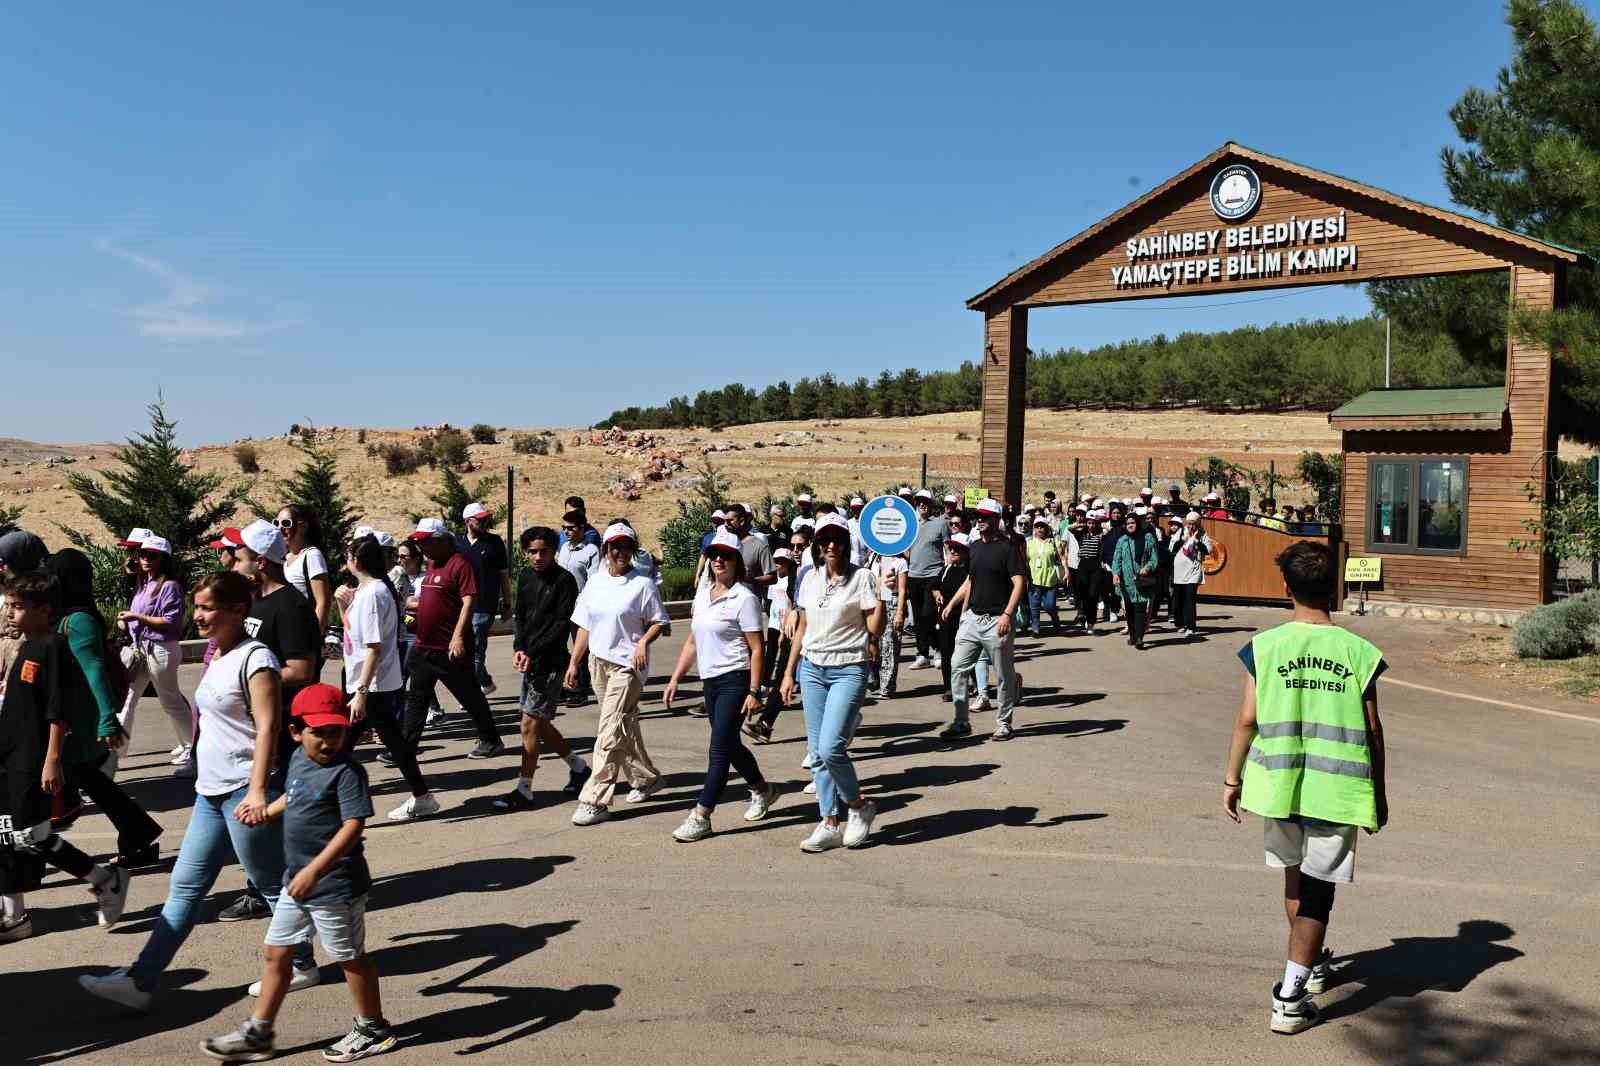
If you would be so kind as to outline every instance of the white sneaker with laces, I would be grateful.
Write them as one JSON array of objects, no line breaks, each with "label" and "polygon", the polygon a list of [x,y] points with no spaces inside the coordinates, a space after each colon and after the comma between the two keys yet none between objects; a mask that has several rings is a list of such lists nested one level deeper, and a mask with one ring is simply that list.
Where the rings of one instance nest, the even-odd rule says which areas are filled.
[{"label": "white sneaker with laces", "polygon": [[100,927],[108,928],[117,924],[124,910],[131,881],[131,875],[128,870],[120,866],[107,867],[112,878],[104,886],[98,887],[91,886],[91,891],[95,898],[97,906],[97,922]]},{"label": "white sneaker with laces", "polygon": [[181,743],[173,748],[169,754],[172,759],[176,760],[181,756],[191,747],[185,743]]},{"label": "white sneaker with laces", "polygon": [[693,842],[701,840],[712,835],[712,827],[709,817],[700,814],[696,811],[691,810],[684,820],[673,832],[673,838],[679,842]]},{"label": "white sneaker with laces", "polygon": [[751,790],[750,795],[750,801],[744,814],[743,819],[750,822],[758,821],[764,819],[770,811],[771,804],[775,801],[779,793],[777,786],[768,782],[762,791]]},{"label": "white sneaker with laces", "polygon": [[177,766],[192,762],[192,746],[184,744],[175,748],[172,753],[171,764]]},{"label": "white sneaker with laces", "polygon": [[[287,988],[287,992],[296,992],[319,985],[321,978],[320,968],[315,966],[303,969],[291,965],[291,976]],[[255,998],[259,998],[262,990],[261,981],[256,981],[249,986],[247,990],[248,995]]]},{"label": "white sneaker with laces", "polygon": [[926,656],[917,655],[911,665],[911,669],[926,669],[929,665],[929,660]]},{"label": "white sneaker with laces", "polygon": [[140,990],[132,979],[128,969],[120,968],[102,976],[90,975],[81,975],[78,980],[80,987],[96,997],[139,1011],[148,1010],[152,998],[150,993]]},{"label": "white sneaker with laces", "polygon": [[852,808],[848,811],[847,820],[842,840],[844,848],[856,848],[865,843],[870,833],[876,814],[875,804],[871,800],[867,800],[858,808]]},{"label": "white sneaker with laces", "polygon": [[642,787],[634,787],[625,798],[625,803],[636,804],[642,803],[661,790],[664,786],[664,779],[658,776],[655,780]]},{"label": "white sneaker with laces", "polygon": [[598,805],[581,801],[577,806],[572,817],[572,823],[577,826],[588,826],[597,824],[609,819],[609,809]]},{"label": "white sneaker with laces", "polygon": [[1303,990],[1300,995],[1291,999],[1281,999],[1282,984],[1273,985],[1270,1031],[1290,1036],[1316,1025],[1320,1018],[1320,1012],[1310,993]]},{"label": "white sneaker with laces", "polygon": [[815,795],[817,791],[817,787],[816,782],[813,780],[806,784],[802,790],[804,794],[811,795]]},{"label": "white sneaker with laces", "polygon": [[399,822],[409,821],[436,814],[441,810],[440,805],[430,792],[419,796],[412,796],[401,805],[390,811],[387,816],[389,820]]},{"label": "white sneaker with laces", "polygon": [[975,710],[979,712],[985,712],[993,709],[993,703],[987,695],[983,695],[978,699]]},{"label": "white sneaker with laces", "polygon": [[1330,949],[1324,948],[1311,969],[1311,973],[1304,986],[1305,992],[1313,994],[1319,994],[1326,991],[1331,974],[1331,965],[1332,953]]},{"label": "white sneaker with laces", "polygon": [[839,848],[844,846],[844,833],[842,827],[829,825],[825,822],[819,822],[816,828],[801,844],[801,850],[810,853],[818,853]]}]

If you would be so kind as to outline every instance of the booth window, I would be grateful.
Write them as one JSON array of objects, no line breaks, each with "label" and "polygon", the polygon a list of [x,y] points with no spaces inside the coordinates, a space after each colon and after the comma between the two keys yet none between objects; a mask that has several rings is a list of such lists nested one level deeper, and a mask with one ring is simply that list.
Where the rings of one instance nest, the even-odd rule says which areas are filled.
[{"label": "booth window", "polygon": [[1376,552],[1465,554],[1466,543],[1467,461],[1463,458],[1443,458],[1370,460],[1368,484],[1368,548]]}]

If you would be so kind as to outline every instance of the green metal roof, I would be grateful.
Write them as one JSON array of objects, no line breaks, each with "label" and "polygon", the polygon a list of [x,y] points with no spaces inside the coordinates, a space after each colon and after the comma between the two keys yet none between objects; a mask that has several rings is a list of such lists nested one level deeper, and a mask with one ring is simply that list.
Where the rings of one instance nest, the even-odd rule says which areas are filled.
[{"label": "green metal roof", "polygon": [[1481,415],[1500,414],[1507,408],[1503,386],[1462,388],[1375,389],[1356,397],[1331,413],[1330,417],[1386,417],[1452,415]]}]

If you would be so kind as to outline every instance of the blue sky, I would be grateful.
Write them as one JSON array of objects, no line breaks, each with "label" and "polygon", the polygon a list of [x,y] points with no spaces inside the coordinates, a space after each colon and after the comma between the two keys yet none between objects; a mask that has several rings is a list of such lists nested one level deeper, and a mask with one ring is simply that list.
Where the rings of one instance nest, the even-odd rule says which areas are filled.
[{"label": "blue sky", "polygon": [[[621,407],[737,380],[757,386],[830,370],[842,377],[908,366],[950,368],[979,351],[981,320],[962,303],[998,277],[1230,140],[1444,204],[1437,149],[1455,139],[1445,111],[1468,84],[1489,85],[1511,50],[1500,3],[1468,0],[1397,5],[922,3],[371,5],[12,5],[0,17],[0,356],[13,400],[0,415],[0,435],[55,441],[117,439],[136,429],[159,386],[190,443],[283,432],[294,421],[354,425],[590,423]],[[1359,289],[1328,286],[1262,302],[1260,296],[1052,310],[1032,317],[1034,347],[1083,346],[1133,336],[1367,311]]]}]

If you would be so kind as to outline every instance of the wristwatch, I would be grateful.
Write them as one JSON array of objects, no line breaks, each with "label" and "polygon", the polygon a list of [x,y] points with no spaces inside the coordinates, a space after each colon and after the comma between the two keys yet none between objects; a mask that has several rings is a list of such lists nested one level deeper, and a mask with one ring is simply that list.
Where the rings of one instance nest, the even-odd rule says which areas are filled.
[{"label": "wristwatch", "polygon": [[358,684],[356,691],[358,694],[365,695],[369,693],[369,685],[365,684]]}]

